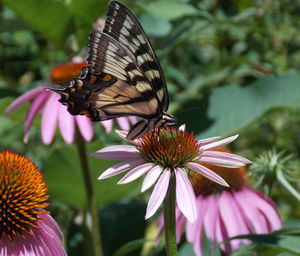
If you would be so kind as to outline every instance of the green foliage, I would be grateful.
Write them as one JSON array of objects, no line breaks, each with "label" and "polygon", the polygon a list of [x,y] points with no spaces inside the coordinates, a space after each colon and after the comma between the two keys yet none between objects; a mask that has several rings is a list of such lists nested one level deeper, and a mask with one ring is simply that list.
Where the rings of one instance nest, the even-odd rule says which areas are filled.
[{"label": "green foliage", "polygon": [[[300,145],[300,113],[299,109],[300,95],[300,42],[299,23],[300,5],[298,1],[252,1],[174,0],[138,1],[129,0],[122,2],[135,12],[152,42],[166,77],[170,98],[170,111],[178,117],[178,123],[183,124],[199,138],[240,133],[239,139],[231,148],[252,160],[273,148],[284,151],[295,156],[289,163],[294,171],[288,172],[294,182],[289,181],[294,189],[299,191]],[[97,19],[103,18],[109,1],[91,0],[38,0],[3,0],[0,4],[0,110],[3,114],[7,106],[18,96],[30,89],[36,87],[39,80],[48,80],[51,69],[58,64],[69,61],[75,55],[86,56],[88,35]],[[0,150],[9,149],[29,156],[44,173],[51,197],[51,210],[64,231],[69,255],[82,255],[90,250],[90,235],[86,223],[87,204],[77,150],[74,145],[65,145],[58,130],[53,143],[49,146],[43,145],[40,136],[40,116],[34,121],[28,145],[23,143],[24,119],[29,103],[8,116],[0,116]],[[116,184],[120,177],[100,181],[96,178],[115,162],[87,157],[98,207],[104,212],[100,215],[104,245],[107,255],[163,255],[160,249],[146,248],[143,242],[148,241],[144,218],[145,211],[144,206],[149,193],[139,194],[142,181],[121,185]],[[246,236],[254,243],[243,247],[233,255],[299,255],[299,233],[289,228],[279,233]],[[273,186],[269,196],[275,201],[286,225],[293,222],[292,226],[299,226],[300,210],[299,203],[291,197],[283,185],[278,184]],[[109,145],[123,143],[115,134],[105,135],[99,124],[94,124],[95,134],[93,141],[87,144],[88,151],[92,152]],[[179,255],[193,255],[191,245],[182,242]],[[205,240],[204,255],[211,255],[210,241]],[[250,175],[249,184],[255,184],[259,178]],[[261,185],[275,181],[275,176]],[[142,202],[134,205],[131,200]],[[81,216],[82,222],[76,220]],[[216,250],[215,255],[221,252]]]}]

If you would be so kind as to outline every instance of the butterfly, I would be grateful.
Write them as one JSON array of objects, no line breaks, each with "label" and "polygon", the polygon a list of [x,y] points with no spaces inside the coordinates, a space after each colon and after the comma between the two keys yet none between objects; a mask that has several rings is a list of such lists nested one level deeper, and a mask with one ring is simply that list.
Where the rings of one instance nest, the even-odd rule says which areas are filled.
[{"label": "butterfly", "polygon": [[112,1],[108,7],[107,15],[103,31],[97,30],[93,30],[90,34],[88,48],[87,67],[82,68],[80,76],[73,79],[68,87],[64,87],[49,83],[45,83],[41,86],[61,94],[60,102],[67,106],[68,111],[73,115],[83,114],[89,117],[93,121],[102,121],[115,118],[134,115],[142,118],[130,130],[127,135],[127,139],[132,140],[139,138],[155,129],[159,129],[171,125],[175,125],[175,117],[167,113],[169,102],[168,93],[164,76],[158,60],[150,42],[139,22],[132,12],[123,5],[116,1]]}]

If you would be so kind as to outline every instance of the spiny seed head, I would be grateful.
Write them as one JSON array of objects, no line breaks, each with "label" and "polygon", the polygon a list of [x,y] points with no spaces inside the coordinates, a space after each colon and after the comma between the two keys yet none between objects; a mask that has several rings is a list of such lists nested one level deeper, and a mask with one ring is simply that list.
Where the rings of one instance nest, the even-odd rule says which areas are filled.
[{"label": "spiny seed head", "polygon": [[158,132],[157,130],[152,133],[146,135],[139,140],[138,148],[143,159],[147,162],[153,163],[162,167],[167,168],[183,167],[185,163],[192,161],[194,158],[200,154],[200,146],[194,136],[185,131],[173,128],[166,129],[160,129]]},{"label": "spiny seed head", "polygon": [[[234,168],[229,168],[221,167],[209,164],[201,164],[213,171],[224,179],[228,183],[229,187],[225,187],[218,184],[197,173],[193,172],[190,173],[190,179],[194,189],[196,195],[202,195],[207,196],[207,195],[219,193],[224,190],[229,191],[237,191],[244,187],[247,183],[248,178],[246,170],[244,167]],[[230,150],[222,148],[223,149],[215,149],[215,151],[219,151],[223,152],[232,153]]]},{"label": "spiny seed head", "polygon": [[26,233],[32,234],[30,230],[33,228],[37,228],[36,221],[40,221],[38,215],[48,213],[40,210],[50,205],[46,202],[49,197],[47,194],[48,190],[45,182],[43,182],[43,175],[37,168],[28,158],[9,151],[4,151],[0,153],[0,166],[1,170],[0,175],[0,240],[3,235],[7,235],[11,240],[18,234],[24,237]]}]

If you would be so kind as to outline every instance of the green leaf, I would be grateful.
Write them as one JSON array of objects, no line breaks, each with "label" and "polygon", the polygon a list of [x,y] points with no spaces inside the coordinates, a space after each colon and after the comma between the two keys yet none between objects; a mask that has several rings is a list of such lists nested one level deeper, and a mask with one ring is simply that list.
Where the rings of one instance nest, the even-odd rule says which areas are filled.
[{"label": "green leaf", "polygon": [[[49,157],[45,163],[45,165],[42,169],[49,188],[49,193],[51,197],[68,203],[77,208],[82,210],[86,208],[86,199],[84,185],[79,159],[75,145],[63,145],[63,146],[55,150]],[[114,177],[104,180],[98,180],[97,177],[105,170],[114,164],[113,162],[105,160],[97,159],[88,155],[88,158],[90,173],[92,179],[94,191],[97,203],[101,207],[103,207],[114,201],[118,200],[130,194],[134,194],[138,193],[139,186],[137,186],[138,182],[134,182],[124,185],[118,185],[117,182],[121,177]],[[101,144],[99,142],[89,143],[88,148],[88,152],[93,152],[101,148]]]},{"label": "green leaf", "polygon": [[98,18],[100,18],[106,12],[107,6],[109,2],[108,0],[101,1],[97,0],[88,0],[84,1],[80,0],[74,0],[69,3],[70,12],[73,14],[75,22],[77,38],[80,46],[83,46],[87,44],[89,32],[93,29],[92,24],[96,22]]},{"label": "green leaf", "polygon": [[72,25],[72,18],[70,13],[67,7],[63,3],[59,1],[49,0],[28,0],[24,1],[20,0],[3,0],[3,3],[10,7],[14,11],[23,19],[37,31],[50,40],[58,44],[62,44],[70,34],[70,25]]},{"label": "green leaf", "polygon": [[248,239],[257,244],[265,245],[273,247],[279,251],[284,251],[288,252],[293,253],[296,255],[300,255],[300,246],[299,248],[300,237],[298,236],[279,235],[274,232],[269,234],[263,235],[252,234],[250,235],[244,235],[233,237],[229,239],[225,240],[226,241],[237,239]]},{"label": "green leaf", "polygon": [[186,3],[180,2],[176,0],[170,0],[164,1],[166,0],[162,1],[152,1],[145,5],[144,7],[147,12],[156,17],[165,19],[170,20],[179,18],[185,16],[190,15],[194,15],[198,13],[197,8],[196,10],[193,6]]},{"label": "green leaf", "polygon": [[169,33],[172,27],[170,22],[169,21],[165,19],[157,18],[149,14],[145,14],[141,16],[140,21],[143,27],[147,34],[147,35],[160,36],[164,36]]},{"label": "green leaf", "polygon": [[[180,119],[185,119],[184,121],[194,132],[202,137],[206,137],[220,135],[226,135],[234,133],[262,116],[265,112],[275,108],[289,107],[300,102],[300,74],[289,74],[287,75],[271,75],[265,78],[256,81],[248,86],[242,87],[234,85],[219,87],[213,90],[209,97],[202,96],[201,98],[184,107],[185,108],[196,107],[198,111],[195,109],[189,112],[189,116],[187,113]],[[200,116],[201,122],[195,116]],[[204,132],[201,131],[206,128]]]}]

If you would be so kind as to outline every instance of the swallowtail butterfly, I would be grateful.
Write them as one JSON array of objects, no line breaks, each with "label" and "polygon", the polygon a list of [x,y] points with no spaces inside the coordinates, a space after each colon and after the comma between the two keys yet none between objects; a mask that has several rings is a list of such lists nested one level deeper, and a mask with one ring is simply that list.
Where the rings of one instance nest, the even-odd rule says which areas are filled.
[{"label": "swallowtail butterfly", "polygon": [[154,129],[160,128],[175,124],[175,118],[166,112],[168,108],[169,100],[165,79],[162,70],[149,40],[137,19],[125,6],[113,0],[108,7],[106,22],[103,31],[95,30],[91,32],[89,38],[87,66],[82,69],[80,77],[73,79],[68,87],[64,87],[49,83],[44,83],[43,87],[54,91],[61,94],[60,102],[67,105],[69,112],[73,115],[84,114],[94,121],[101,121],[119,117],[130,116],[134,115],[142,118],[131,129],[126,138],[132,140],[140,137]]}]

